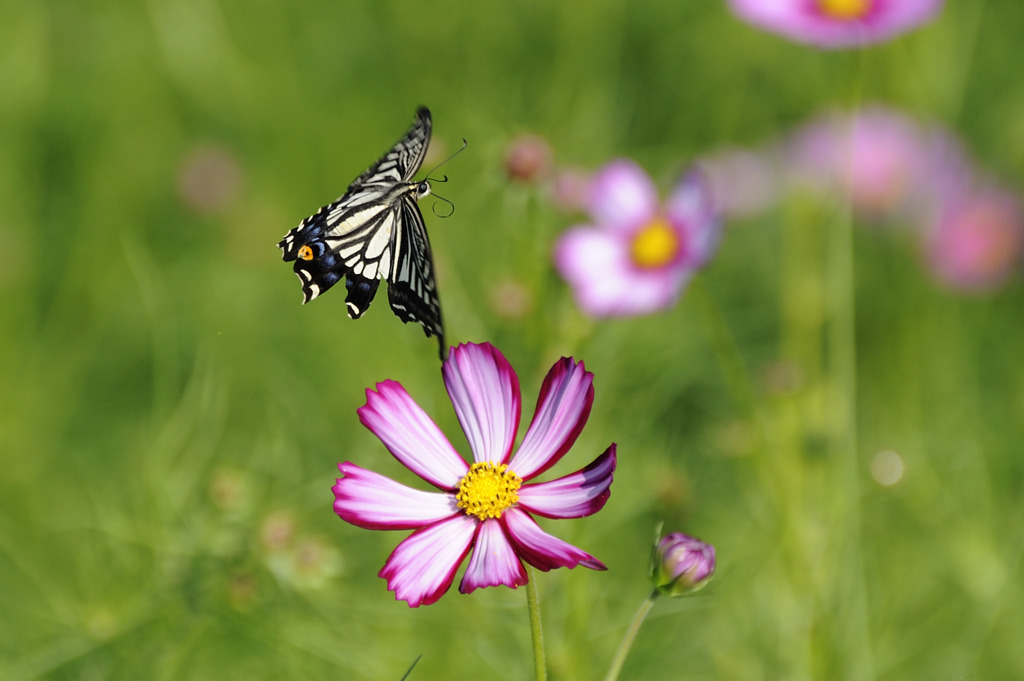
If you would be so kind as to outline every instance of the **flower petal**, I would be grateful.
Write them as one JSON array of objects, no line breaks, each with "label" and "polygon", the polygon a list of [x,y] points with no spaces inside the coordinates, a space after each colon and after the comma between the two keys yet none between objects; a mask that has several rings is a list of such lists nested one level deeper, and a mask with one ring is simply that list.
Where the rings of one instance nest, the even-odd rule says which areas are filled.
[{"label": "flower petal", "polygon": [[525,510],[513,507],[503,512],[501,521],[516,552],[520,557],[539,570],[546,571],[560,567],[572,568],[579,565],[598,570],[608,569],[603,563],[584,551],[544,532]]},{"label": "flower petal", "polygon": [[454,517],[416,531],[400,543],[389,557],[378,576],[387,580],[389,590],[395,592],[396,600],[405,600],[411,608],[436,602],[451,586],[456,571],[470,548],[477,522],[475,518],[460,514]]},{"label": "flower petal", "polygon": [[565,519],[584,517],[597,512],[604,506],[610,495],[610,487],[617,461],[616,456],[616,445],[612,444],[606,451],[585,468],[577,472],[549,482],[526,485],[519,489],[519,505],[526,510],[545,517]]},{"label": "flower petal", "polygon": [[460,593],[468,594],[478,588],[491,586],[504,585],[514,588],[527,583],[528,579],[524,567],[509,542],[499,521],[491,519],[482,522],[477,529],[473,552],[459,588]]},{"label": "flower petal", "polygon": [[589,225],[573,227],[563,233],[556,245],[554,255],[554,263],[562,277],[575,287],[588,286],[597,286],[610,270],[623,271],[629,269],[629,241],[620,236]]},{"label": "flower petal", "polygon": [[658,210],[658,197],[657,188],[643,169],[630,160],[620,159],[608,163],[593,178],[590,186],[589,211],[601,227],[616,231],[629,232],[650,219]]},{"label": "flower petal", "polygon": [[553,365],[544,380],[532,421],[523,441],[509,466],[515,473],[525,480],[540,474],[556,463],[573,445],[586,422],[594,399],[593,374],[585,369],[583,363],[564,357]]},{"label": "flower petal", "polygon": [[402,385],[390,379],[376,385],[377,391],[366,389],[367,403],[357,411],[361,422],[380,439],[398,461],[428,482],[444,490],[453,489],[468,470],[468,465],[457,453],[437,426],[407,393]]},{"label": "flower petal", "polygon": [[721,225],[708,182],[700,172],[695,170],[688,172],[675,188],[666,203],[667,218],[682,232],[685,251],[683,261],[686,267],[694,268],[705,265],[714,253],[721,236]]},{"label": "flower petal", "polygon": [[413,529],[425,526],[459,513],[454,497],[449,494],[416,490],[377,473],[364,469],[349,462],[338,464],[343,475],[332,488],[335,496],[334,511],[343,520],[363,528],[376,530]]},{"label": "flower petal", "polygon": [[443,378],[457,415],[471,447],[476,462],[506,463],[514,441],[521,413],[521,399],[518,379],[510,364],[500,352],[488,343],[480,344],[463,344],[453,348],[443,367]]}]

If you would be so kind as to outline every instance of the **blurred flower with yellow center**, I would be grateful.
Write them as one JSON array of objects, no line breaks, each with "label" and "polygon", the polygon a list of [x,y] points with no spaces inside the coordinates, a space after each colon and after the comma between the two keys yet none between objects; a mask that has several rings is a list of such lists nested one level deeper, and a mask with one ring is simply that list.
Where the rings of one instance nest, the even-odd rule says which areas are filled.
[{"label": "blurred flower with yellow center", "polygon": [[554,255],[555,267],[572,288],[578,305],[593,317],[627,316],[645,314],[668,308],[675,304],[692,275],[708,262],[717,248],[721,230],[720,216],[708,184],[701,172],[689,171],[675,184],[667,198],[662,200],[654,183],[644,170],[632,161],[623,159],[610,162],[597,172],[589,183],[586,207],[593,223],[570,228],[559,238]]},{"label": "blurred flower with yellow center", "polygon": [[490,518],[500,518],[503,511],[518,502],[518,491],[523,480],[508,469],[507,464],[496,464],[489,462],[472,464],[469,471],[459,483],[459,490],[456,495],[457,507],[463,510],[467,515],[471,515],[483,520]]}]

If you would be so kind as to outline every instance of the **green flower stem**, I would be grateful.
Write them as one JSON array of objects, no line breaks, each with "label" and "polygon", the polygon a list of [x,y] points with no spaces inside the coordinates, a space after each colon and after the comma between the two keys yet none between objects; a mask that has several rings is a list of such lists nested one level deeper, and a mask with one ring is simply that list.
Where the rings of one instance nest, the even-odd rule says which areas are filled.
[{"label": "green flower stem", "polygon": [[626,658],[647,615],[652,608],[660,592],[656,587],[645,601],[640,606],[616,653],[604,681],[616,681],[623,666]]},{"label": "green flower stem", "polygon": [[[840,635],[847,643],[847,678],[853,680],[875,678],[871,641],[866,581],[862,548],[860,503],[861,497],[857,434],[857,366],[854,246],[854,220],[852,198],[846,195],[843,207],[829,235],[827,246],[828,277],[826,285],[829,295],[830,323],[828,327],[827,343],[831,349],[828,368],[832,385],[832,445],[837,457],[838,482],[843,488],[843,498],[846,503],[840,520],[846,540],[846,574],[842,580],[845,587],[840,597],[847,613]],[[855,114],[860,104],[865,55],[861,49],[849,55],[848,78],[850,111]],[[853,140],[855,131],[848,130],[845,135]],[[851,148],[847,164],[853,164]]]},{"label": "green flower stem", "polygon": [[526,566],[528,581],[526,587],[531,629],[531,635],[534,655],[535,681],[546,681],[547,677],[544,645],[539,600],[536,584],[536,571],[530,566]]}]

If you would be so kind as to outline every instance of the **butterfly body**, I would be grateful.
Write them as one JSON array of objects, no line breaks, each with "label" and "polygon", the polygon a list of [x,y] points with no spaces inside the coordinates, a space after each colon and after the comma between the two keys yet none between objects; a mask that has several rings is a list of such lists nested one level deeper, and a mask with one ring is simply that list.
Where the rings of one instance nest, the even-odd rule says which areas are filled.
[{"label": "butterfly body", "polygon": [[287,233],[278,245],[285,261],[294,261],[294,270],[300,279],[305,303],[324,293],[345,277],[347,291],[346,304],[349,316],[355,320],[364,313],[374,298],[381,279],[388,281],[388,297],[393,312],[404,322],[416,321],[422,325],[427,336],[437,336],[442,357],[444,353],[444,334],[431,250],[425,226],[416,202],[431,193],[429,181],[410,181],[421,165],[429,142],[431,127],[430,112],[420,107],[414,124],[392,149],[356,179],[339,199],[323,207]]}]

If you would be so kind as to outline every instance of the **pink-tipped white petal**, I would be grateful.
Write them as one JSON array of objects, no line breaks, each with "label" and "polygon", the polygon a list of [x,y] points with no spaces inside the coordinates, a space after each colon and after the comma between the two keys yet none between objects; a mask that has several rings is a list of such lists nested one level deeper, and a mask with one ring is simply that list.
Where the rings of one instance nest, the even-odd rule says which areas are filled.
[{"label": "pink-tipped white petal", "polygon": [[478,527],[472,555],[458,590],[464,594],[469,594],[477,588],[504,585],[514,588],[527,583],[527,575],[523,566],[509,542],[499,521],[491,519],[483,521]]},{"label": "pink-tipped white petal", "polygon": [[613,443],[606,451],[585,468],[577,472],[549,482],[525,485],[519,489],[519,505],[529,511],[545,517],[564,519],[584,517],[597,512],[604,506],[610,495],[610,489],[616,464],[616,447]]},{"label": "pink-tipped white petal", "polygon": [[500,352],[488,343],[480,344],[463,344],[453,348],[443,367],[443,378],[457,415],[472,450],[475,462],[507,463],[517,429],[521,412],[521,399],[518,379],[510,364]]},{"label": "pink-tipped white petal", "polygon": [[397,460],[429,483],[446,490],[454,488],[468,470],[468,465],[457,453],[437,426],[417,404],[399,383],[389,380],[376,384],[377,391],[366,389],[367,403],[357,411],[361,422],[380,439]]},{"label": "pink-tipped white petal", "polygon": [[684,251],[683,263],[686,267],[693,268],[702,266],[708,262],[718,246],[721,235],[721,223],[708,182],[700,172],[695,170],[688,173],[675,188],[666,203],[666,211],[668,219],[681,232]]},{"label": "pink-tipped white petal", "polygon": [[414,529],[430,524],[459,513],[454,497],[449,494],[417,490],[406,486],[377,473],[364,469],[346,461],[338,466],[343,475],[332,488],[335,496],[334,511],[344,520],[365,529],[387,530],[392,529]]},{"label": "pink-tipped white petal", "polygon": [[617,231],[630,232],[636,227],[650,220],[658,208],[658,196],[657,189],[645,171],[632,161],[623,159],[611,162],[603,167],[591,180],[589,208],[591,214],[601,227]]},{"label": "pink-tipped white petal", "polygon": [[465,515],[458,515],[452,518],[416,531],[400,543],[392,553],[379,573],[380,577],[387,580],[389,590],[394,592],[397,600],[406,601],[410,607],[434,603],[450,588],[456,571],[469,550],[478,520]]},{"label": "pink-tipped white petal", "polygon": [[501,521],[516,552],[520,557],[539,570],[546,571],[559,567],[572,568],[579,565],[597,570],[607,569],[603,563],[584,551],[555,537],[544,532],[526,512],[517,508],[510,508],[503,513]]},{"label": "pink-tipped white petal", "polygon": [[593,374],[587,371],[582,363],[564,357],[553,365],[543,382],[533,419],[521,445],[510,463],[510,468],[523,479],[527,480],[545,471],[557,462],[572,446],[587,421],[594,399]]}]

